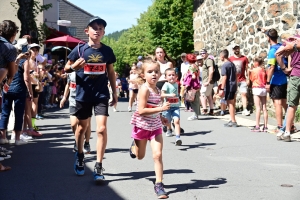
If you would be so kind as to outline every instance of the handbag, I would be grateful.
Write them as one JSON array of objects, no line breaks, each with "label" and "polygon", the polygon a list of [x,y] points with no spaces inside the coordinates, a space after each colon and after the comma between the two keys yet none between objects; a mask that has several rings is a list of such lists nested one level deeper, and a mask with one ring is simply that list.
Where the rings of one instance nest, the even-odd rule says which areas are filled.
[{"label": "handbag", "polygon": [[185,100],[189,102],[193,102],[195,98],[196,90],[195,89],[191,89],[187,91],[185,95]]}]

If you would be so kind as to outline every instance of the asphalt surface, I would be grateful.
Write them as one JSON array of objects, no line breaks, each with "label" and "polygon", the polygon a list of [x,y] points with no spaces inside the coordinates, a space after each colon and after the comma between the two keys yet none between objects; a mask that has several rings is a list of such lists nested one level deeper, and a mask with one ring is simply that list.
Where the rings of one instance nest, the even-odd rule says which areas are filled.
[{"label": "asphalt surface", "polygon": [[[187,118],[193,113],[181,111],[181,123],[186,133],[182,136],[183,146],[175,146],[175,137],[164,137],[163,161],[164,165],[164,183],[170,199],[185,200],[199,199],[204,200],[253,200],[261,199],[272,200],[300,200],[300,168],[298,135],[294,135],[294,141],[289,143],[277,141],[275,135],[267,133],[252,133],[247,126],[254,126],[253,115],[245,119],[238,115],[238,123],[242,126],[237,128],[225,128],[223,125],[229,116],[225,116],[220,119],[216,117],[203,117],[196,121],[187,121]],[[102,199],[109,200],[126,199],[141,200],[156,199],[153,188],[153,182],[155,178],[150,145],[148,145],[146,155],[143,160],[131,159],[128,152],[132,140],[130,136],[132,127],[129,123],[132,113],[127,112],[127,103],[121,101],[118,105],[119,112],[113,112],[111,107],[108,122],[108,143],[103,166],[105,170],[106,183],[99,185],[93,184],[92,173],[96,157],[95,148],[96,143],[95,120],[92,118],[92,137],[91,141],[92,153],[85,156],[86,166],[85,175],[80,177],[76,176],[73,169],[74,157],[72,150],[74,138],[69,125],[68,109],[56,110],[46,113],[47,119],[37,121],[37,125],[41,128],[42,137],[31,141],[27,145],[19,146],[4,145],[5,147],[14,151],[11,158],[0,163],[13,167],[11,171],[0,173],[0,200],[39,199]]]}]

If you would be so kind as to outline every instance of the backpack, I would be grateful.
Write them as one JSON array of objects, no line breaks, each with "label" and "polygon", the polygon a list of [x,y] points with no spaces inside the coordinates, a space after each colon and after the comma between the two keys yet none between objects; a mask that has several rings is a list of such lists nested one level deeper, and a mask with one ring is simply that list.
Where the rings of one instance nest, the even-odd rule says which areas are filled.
[{"label": "backpack", "polygon": [[[213,75],[212,79],[214,83],[220,80],[221,76],[218,68],[218,65],[216,65],[214,60],[210,58],[207,59],[211,59],[213,62],[213,68],[214,72],[213,70]],[[207,67],[206,63],[205,64]]]}]

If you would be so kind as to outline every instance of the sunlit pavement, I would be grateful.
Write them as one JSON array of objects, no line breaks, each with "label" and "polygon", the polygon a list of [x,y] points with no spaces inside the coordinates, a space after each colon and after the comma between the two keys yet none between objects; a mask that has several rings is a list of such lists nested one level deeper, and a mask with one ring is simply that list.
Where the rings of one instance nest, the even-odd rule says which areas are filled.
[{"label": "sunlit pavement", "polygon": [[[238,123],[243,126],[236,128],[227,128],[223,126],[229,116],[222,117],[203,117],[196,121],[187,121],[187,118],[193,113],[181,111],[181,123],[186,133],[181,137],[183,146],[175,146],[175,137],[164,137],[163,159],[164,163],[164,182],[166,190],[169,194],[169,199],[199,199],[208,200],[225,199],[268,199],[276,200],[289,199],[300,199],[300,168],[298,135],[293,136],[294,140],[289,143],[276,140],[276,136],[268,133],[252,133],[248,127],[255,124],[252,117],[247,118],[237,115]],[[130,136],[132,127],[129,123],[132,112],[127,112],[127,103],[121,101],[118,105],[119,112],[113,112],[111,107],[108,121],[108,143],[103,166],[105,170],[106,183],[99,185],[95,185],[92,178],[92,172],[96,157],[95,148],[97,136],[94,132],[96,128],[94,119],[92,119],[92,134],[91,145],[93,152],[85,157],[86,165],[85,175],[81,177],[76,176],[73,169],[74,155],[72,151],[74,140],[69,124],[68,108],[47,114],[48,119],[36,121],[41,129],[42,137],[31,141],[28,145],[20,146],[4,146],[14,151],[11,159],[0,162],[12,167],[12,171],[0,173],[1,180],[0,185],[0,199],[6,200],[15,199],[132,199],[142,200],[156,199],[153,188],[154,174],[153,163],[150,146],[148,144],[146,156],[143,160],[131,159],[128,152],[132,140]]]}]

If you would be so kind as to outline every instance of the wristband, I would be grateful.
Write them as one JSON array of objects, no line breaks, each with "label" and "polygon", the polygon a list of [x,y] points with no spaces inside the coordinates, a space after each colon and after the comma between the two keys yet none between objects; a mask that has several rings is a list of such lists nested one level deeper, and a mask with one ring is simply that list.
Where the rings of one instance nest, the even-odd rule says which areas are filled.
[{"label": "wristband", "polygon": [[75,70],[72,65],[70,65],[70,69],[73,71],[75,71]]},{"label": "wristband", "polygon": [[266,82],[267,85],[271,84],[269,83],[271,82]]}]

